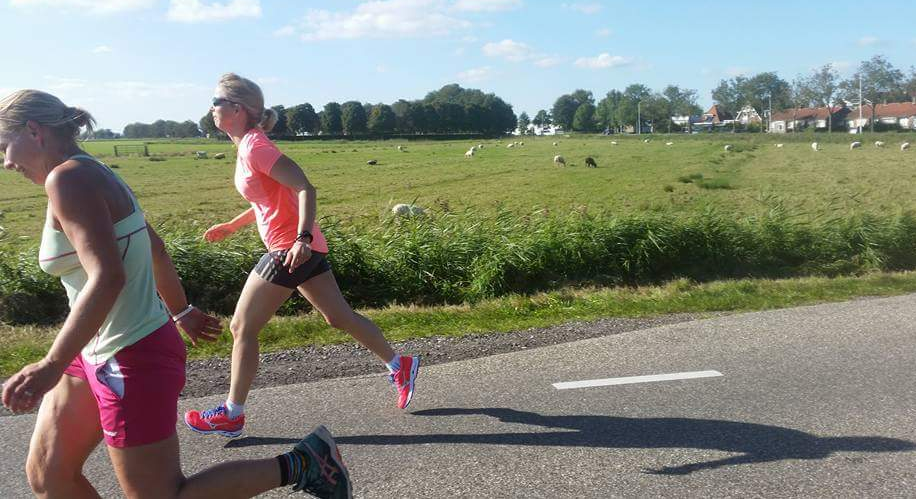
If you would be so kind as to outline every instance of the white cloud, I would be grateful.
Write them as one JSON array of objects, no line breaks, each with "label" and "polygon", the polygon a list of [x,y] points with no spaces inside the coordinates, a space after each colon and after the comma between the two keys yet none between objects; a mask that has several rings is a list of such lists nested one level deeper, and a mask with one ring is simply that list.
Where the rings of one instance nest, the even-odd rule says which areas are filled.
[{"label": "white cloud", "polygon": [[107,82],[103,85],[107,92],[123,98],[132,99],[159,98],[176,98],[185,96],[205,89],[200,85],[185,83],[151,83],[139,81],[115,81],[111,82]]},{"label": "white cloud", "polygon": [[229,0],[225,3],[215,2],[204,2],[200,0],[170,0],[170,3],[167,16],[169,20],[177,22],[188,23],[211,22],[242,18],[256,18],[261,17],[262,12],[260,0]]},{"label": "white cloud", "polygon": [[387,66],[383,65],[379,64],[381,65],[377,65],[375,69],[377,73],[386,73],[389,71],[388,70]]},{"label": "white cloud", "polygon": [[578,67],[589,69],[601,69],[618,67],[628,65],[632,63],[633,59],[617,55],[612,56],[607,53],[603,53],[595,57],[583,57],[576,60],[574,64]]},{"label": "white cloud", "polygon": [[85,79],[64,77],[46,76],[45,79],[49,81],[48,88],[53,91],[63,91],[86,88],[89,82]]},{"label": "white cloud", "polygon": [[863,47],[877,45],[882,41],[874,36],[862,36],[857,42],[858,45]]},{"label": "white cloud", "polygon": [[602,10],[603,6],[601,4],[593,2],[575,2],[577,3],[568,4],[564,3],[563,6],[565,8],[588,15],[595,14]]},{"label": "white cloud", "polygon": [[144,9],[154,6],[158,0],[10,0],[10,5],[14,7],[24,8],[35,7],[48,7],[54,9],[74,9],[92,14],[109,14]]},{"label": "white cloud", "polygon": [[534,62],[535,65],[542,68],[547,68],[555,66],[560,64],[563,62],[563,58],[553,56],[544,56],[536,59]]},{"label": "white cloud", "polygon": [[483,46],[483,52],[486,56],[493,57],[499,57],[514,62],[520,62],[528,59],[533,56],[533,51],[529,46],[523,43],[514,41],[510,39],[506,39],[499,42],[494,42],[488,43]]},{"label": "white cloud", "polygon": [[599,37],[608,37],[612,35],[614,32],[610,29],[606,28],[602,28],[595,31],[595,35]]},{"label": "white cloud", "polygon": [[487,12],[511,10],[519,7],[523,4],[521,0],[459,0],[453,5],[453,9],[457,11],[480,12]]},{"label": "white cloud", "polygon": [[840,72],[844,72],[850,70],[853,64],[849,61],[834,61],[830,63],[833,68],[834,69]]},{"label": "white cloud", "polygon": [[114,50],[112,48],[106,45],[101,45],[96,47],[92,50],[93,55],[94,54],[99,54],[110,53]]},{"label": "white cloud", "polygon": [[360,4],[350,12],[311,9],[295,27],[304,41],[343,39],[380,38],[402,38],[444,36],[456,31],[468,28],[472,25],[468,21],[442,14],[445,8],[444,0],[372,0]]},{"label": "white cloud", "polygon": [[280,37],[291,36],[296,33],[296,27],[287,25],[274,31],[274,36]]},{"label": "white cloud", "polygon": [[465,51],[465,48],[463,47],[459,47],[454,50],[453,55],[457,56],[461,56],[464,55]]},{"label": "white cloud", "polygon": [[458,79],[463,82],[473,83],[488,80],[493,76],[492,67],[486,66],[484,67],[474,68],[462,72],[457,75]]}]

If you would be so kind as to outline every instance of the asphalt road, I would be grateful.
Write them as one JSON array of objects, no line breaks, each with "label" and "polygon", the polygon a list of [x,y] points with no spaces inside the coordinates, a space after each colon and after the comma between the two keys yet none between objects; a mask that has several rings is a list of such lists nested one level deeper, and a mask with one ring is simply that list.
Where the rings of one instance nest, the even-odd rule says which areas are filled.
[{"label": "asphalt road", "polygon": [[[199,436],[179,427],[185,472],[192,473],[221,460],[274,455],[284,451],[317,423],[326,424],[336,436],[360,497],[914,497],[916,485],[916,295],[720,317],[423,368],[409,412],[394,408],[394,394],[380,375],[346,378],[257,390],[249,398],[247,436],[236,440]],[[34,415],[0,418],[0,438],[4,449],[0,482],[3,497],[30,497],[22,468]],[[720,377],[559,390],[551,385],[559,382],[708,370],[720,371]],[[105,498],[120,496],[104,452],[97,451],[87,463],[86,474]],[[213,406],[220,396],[182,401],[182,410]],[[287,496],[283,490],[267,496]]]}]

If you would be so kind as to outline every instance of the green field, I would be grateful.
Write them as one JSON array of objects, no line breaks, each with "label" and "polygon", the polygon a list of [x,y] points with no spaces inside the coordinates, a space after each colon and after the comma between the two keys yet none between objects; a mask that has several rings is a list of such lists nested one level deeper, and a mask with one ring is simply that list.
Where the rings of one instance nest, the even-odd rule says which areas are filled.
[{"label": "green field", "polygon": [[[576,211],[621,215],[650,212],[693,214],[712,207],[740,216],[754,215],[780,205],[793,215],[809,218],[844,217],[863,212],[886,214],[916,209],[916,151],[903,153],[898,145],[913,138],[910,133],[858,137],[867,146],[850,152],[850,135],[836,133],[812,135],[723,134],[710,136],[654,135],[648,145],[636,137],[608,137],[588,136],[524,138],[525,146],[507,150],[506,143],[514,139],[471,141],[335,141],[279,142],[280,148],[303,167],[319,193],[319,217],[334,217],[345,222],[372,223],[397,203],[413,202],[438,212],[471,208],[484,214],[499,208],[523,216],[543,209],[555,214]],[[115,166],[136,192],[155,225],[200,231],[210,223],[227,220],[247,206],[232,186],[234,146],[227,142],[150,142],[151,154],[165,161],[151,161],[147,158],[114,158],[112,146],[117,142],[85,142],[86,150]],[[0,245],[9,249],[23,249],[36,245],[46,202],[39,187],[8,171],[0,176],[0,223],[6,234]],[[228,153],[227,160],[194,160],[196,150]],[[465,159],[463,153],[476,142],[485,146],[473,159]],[[564,155],[569,166],[561,169],[552,164],[554,154]],[[584,169],[584,157],[594,156],[600,168]],[[811,139],[821,142],[823,150],[816,153],[809,148]],[[888,144],[883,150],[870,145],[876,137]],[[734,144],[732,152],[723,151],[724,144]],[[377,159],[377,166],[366,165],[368,159]],[[786,143],[780,150],[773,146],[775,142]]]}]

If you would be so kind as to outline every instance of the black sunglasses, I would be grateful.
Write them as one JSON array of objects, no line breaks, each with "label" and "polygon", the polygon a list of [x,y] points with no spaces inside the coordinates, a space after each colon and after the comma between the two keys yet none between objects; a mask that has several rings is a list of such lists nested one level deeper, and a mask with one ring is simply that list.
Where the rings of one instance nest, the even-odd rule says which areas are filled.
[{"label": "black sunglasses", "polygon": [[238,103],[225,98],[219,97],[214,97],[212,101],[212,105],[213,107],[217,107],[225,103],[238,104]]}]

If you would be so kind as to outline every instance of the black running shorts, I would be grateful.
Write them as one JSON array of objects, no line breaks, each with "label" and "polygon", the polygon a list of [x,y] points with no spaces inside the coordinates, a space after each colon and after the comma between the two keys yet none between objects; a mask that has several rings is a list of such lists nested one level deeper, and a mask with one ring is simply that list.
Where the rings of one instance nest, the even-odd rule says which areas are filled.
[{"label": "black running shorts", "polygon": [[270,283],[293,289],[312,278],[332,269],[324,253],[313,251],[309,260],[298,266],[291,274],[284,264],[287,250],[280,250],[264,254],[256,266],[254,270],[259,276]]}]

